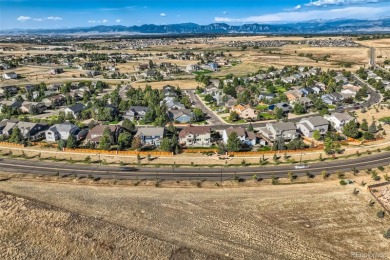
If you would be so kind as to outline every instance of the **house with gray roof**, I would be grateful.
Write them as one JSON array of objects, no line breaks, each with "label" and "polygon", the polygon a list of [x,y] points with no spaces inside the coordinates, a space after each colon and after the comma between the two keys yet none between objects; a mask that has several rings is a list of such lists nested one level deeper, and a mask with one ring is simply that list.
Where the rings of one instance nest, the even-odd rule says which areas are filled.
[{"label": "house with gray roof", "polygon": [[49,142],[55,142],[61,139],[63,140],[67,140],[68,139],[70,135],[72,135],[76,137],[76,139],[82,139],[77,135],[81,132],[80,131],[79,127],[70,123],[66,122],[61,124],[56,124],[50,127],[45,133],[46,140]]},{"label": "house with gray roof", "polygon": [[189,147],[209,147],[211,144],[211,128],[207,126],[194,126],[190,125],[182,129],[179,133],[179,143],[184,146]]},{"label": "house with gray roof", "polygon": [[132,121],[135,120],[141,120],[145,118],[146,114],[150,109],[149,107],[143,106],[131,106],[128,111],[126,111],[123,117]]},{"label": "house with gray roof", "polygon": [[279,138],[283,138],[286,142],[287,141],[297,138],[299,136],[296,125],[292,122],[278,122],[274,123],[267,123],[265,127],[260,127],[259,130],[260,135],[269,143],[272,143]]},{"label": "house with gray roof", "polygon": [[331,124],[337,131],[342,132],[344,126],[349,122],[353,120],[357,120],[355,118],[347,113],[341,113],[335,112],[328,115],[324,115],[324,118],[330,122]]},{"label": "house with gray roof", "polygon": [[70,114],[75,118],[77,118],[78,114],[82,112],[84,109],[85,111],[85,106],[83,104],[79,103],[76,104],[69,107],[64,110],[65,114]]},{"label": "house with gray roof", "polygon": [[319,131],[321,135],[325,135],[327,132],[329,128],[329,121],[328,121],[321,116],[313,116],[315,117],[310,117],[301,119],[297,124],[297,128],[303,135],[307,137],[312,138],[313,134],[313,132],[317,130]]},{"label": "house with gray roof", "polygon": [[240,139],[242,143],[247,145],[250,146],[254,146],[256,143],[256,134],[255,136],[254,132],[245,130],[245,128],[241,127],[230,127],[228,128],[223,130],[222,135],[223,142],[226,144],[228,140],[230,134],[233,132],[237,133],[238,138]]},{"label": "house with gray roof", "polygon": [[164,136],[165,131],[164,127],[141,127],[143,128],[138,128],[137,132],[135,136],[136,138],[139,137],[141,141],[141,144],[145,146],[156,146],[156,147],[160,146],[160,144]]},{"label": "house with gray roof", "polygon": [[191,122],[194,118],[194,115],[192,111],[188,109],[181,109],[177,110],[171,110],[167,112],[168,114],[168,116],[172,122],[187,123]]}]

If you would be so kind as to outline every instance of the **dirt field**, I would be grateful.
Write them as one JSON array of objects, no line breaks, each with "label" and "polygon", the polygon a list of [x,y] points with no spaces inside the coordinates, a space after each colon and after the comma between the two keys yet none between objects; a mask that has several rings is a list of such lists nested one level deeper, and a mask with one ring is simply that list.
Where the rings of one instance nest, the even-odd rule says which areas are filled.
[{"label": "dirt field", "polygon": [[[220,188],[198,189],[127,187],[112,186],[108,187],[45,183],[18,180],[0,181],[0,190],[32,198],[42,203],[5,195],[0,196],[0,215],[4,221],[0,221],[0,246],[9,250],[0,250],[3,259],[25,258],[28,254],[30,259],[48,259],[54,255],[67,259],[82,258],[121,259],[213,259],[212,254],[216,258],[251,259],[355,259],[355,254],[369,254],[381,257],[376,259],[389,259],[388,242],[383,238],[382,233],[390,227],[389,216],[382,219],[376,218],[376,212],[380,209],[379,204],[369,208],[368,203],[372,198],[366,188],[354,184],[342,186],[335,181],[307,184],[283,185],[265,185],[254,188]],[[183,252],[184,257],[170,257],[176,252]],[[352,191],[355,187],[361,191],[355,196]],[[357,177],[358,182],[367,176]],[[48,206],[53,204],[61,209]]]}]

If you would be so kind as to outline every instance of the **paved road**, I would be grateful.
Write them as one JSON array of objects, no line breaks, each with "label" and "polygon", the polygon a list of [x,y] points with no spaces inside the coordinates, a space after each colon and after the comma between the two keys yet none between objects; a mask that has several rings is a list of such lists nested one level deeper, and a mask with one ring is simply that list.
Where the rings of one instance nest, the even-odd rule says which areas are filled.
[{"label": "paved road", "polygon": [[223,168],[151,168],[106,166],[93,164],[89,165],[72,164],[66,163],[40,161],[17,159],[0,159],[0,169],[11,172],[20,173],[26,173],[40,175],[58,175],[62,176],[75,175],[82,177],[86,177],[89,175],[106,179],[165,179],[182,180],[189,179],[210,180],[231,179],[235,176],[248,179],[255,175],[259,178],[271,178],[272,174],[278,177],[286,177],[289,171],[298,176],[305,176],[307,171],[315,175],[320,174],[324,169],[329,173],[337,171],[350,171],[354,166],[358,169],[374,168],[380,166],[386,166],[390,164],[390,152],[383,152],[378,154],[367,156],[361,158],[345,160],[337,160],[312,164],[306,169],[295,169],[293,165],[271,166],[241,167],[237,168],[233,167]]},{"label": "paved road", "polygon": [[211,109],[202,102],[198,96],[199,95],[196,95],[194,90],[187,90],[186,92],[192,101],[195,102],[197,108],[199,108],[209,117],[208,121],[211,122],[211,125],[226,125],[226,123],[216,115],[215,114]]}]

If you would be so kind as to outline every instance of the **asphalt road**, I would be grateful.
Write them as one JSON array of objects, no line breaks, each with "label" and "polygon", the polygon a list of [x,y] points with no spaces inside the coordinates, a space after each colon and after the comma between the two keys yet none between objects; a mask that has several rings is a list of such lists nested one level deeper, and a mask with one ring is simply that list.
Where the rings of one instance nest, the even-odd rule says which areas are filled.
[{"label": "asphalt road", "polygon": [[155,168],[139,167],[127,166],[123,167],[113,166],[106,166],[94,164],[89,165],[79,164],[73,164],[57,162],[27,160],[21,159],[10,159],[6,158],[0,159],[0,170],[22,174],[49,175],[56,175],[63,176],[76,175],[79,177],[88,177],[89,175],[105,179],[147,179],[186,180],[190,179],[209,180],[231,179],[237,176],[241,178],[248,179],[255,175],[259,178],[268,179],[273,175],[277,177],[286,177],[289,171],[298,176],[306,176],[308,170],[312,175],[319,175],[325,169],[329,174],[338,171],[349,171],[354,167],[359,170],[381,166],[388,166],[390,163],[390,152],[383,152],[378,154],[347,160],[337,159],[333,161],[310,164],[308,168],[304,169],[295,169],[294,165],[268,166],[245,167],[209,168],[175,168],[171,167]]}]

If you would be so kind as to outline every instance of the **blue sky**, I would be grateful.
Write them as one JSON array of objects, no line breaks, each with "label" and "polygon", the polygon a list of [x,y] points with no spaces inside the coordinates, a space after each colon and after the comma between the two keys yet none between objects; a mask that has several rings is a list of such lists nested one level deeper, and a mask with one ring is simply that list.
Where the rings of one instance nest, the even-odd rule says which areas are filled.
[{"label": "blue sky", "polygon": [[23,28],[27,29],[36,28],[88,27],[98,25],[111,25],[118,24],[126,26],[148,24],[166,24],[192,22],[200,24],[209,24],[215,22],[225,22],[231,24],[254,23],[277,23],[307,21],[308,20],[350,18],[375,19],[385,17],[390,13],[390,0],[251,0],[216,0],[212,1],[208,0],[187,1],[183,0],[140,0],[136,1],[128,0],[64,0],[60,1],[50,0],[0,0],[0,29]]}]

